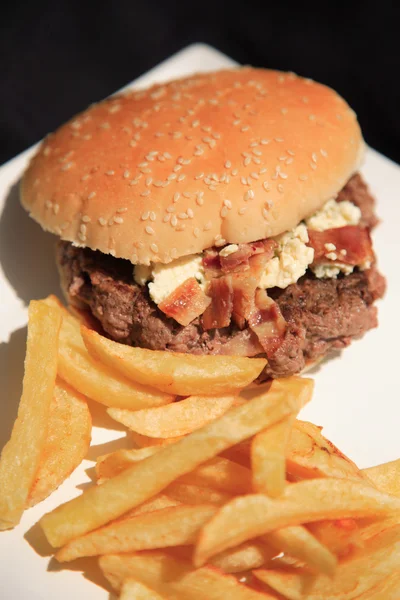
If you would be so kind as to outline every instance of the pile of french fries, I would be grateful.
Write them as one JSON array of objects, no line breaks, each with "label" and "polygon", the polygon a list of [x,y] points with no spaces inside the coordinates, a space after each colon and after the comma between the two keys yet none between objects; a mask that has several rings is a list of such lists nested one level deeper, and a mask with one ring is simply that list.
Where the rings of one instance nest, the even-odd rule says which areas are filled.
[{"label": "pile of french fries", "polygon": [[293,600],[400,600],[400,460],[362,471],[321,434],[321,428],[298,419],[298,413],[311,398],[314,383],[308,378],[293,377],[256,386],[251,384],[265,366],[265,360],[222,356],[192,356],[127,347],[104,338],[67,310],[53,296],[30,304],[23,393],[13,432],[0,458],[0,530],[16,526],[25,510],[51,494],[83,460],[90,445],[91,420],[87,397],[105,405],[109,415],[129,430],[133,448],[117,450],[96,460],[97,481],[80,495],[45,515],[39,522],[60,563],[67,563],[81,557],[96,556],[107,580],[122,600],[284,599]]}]

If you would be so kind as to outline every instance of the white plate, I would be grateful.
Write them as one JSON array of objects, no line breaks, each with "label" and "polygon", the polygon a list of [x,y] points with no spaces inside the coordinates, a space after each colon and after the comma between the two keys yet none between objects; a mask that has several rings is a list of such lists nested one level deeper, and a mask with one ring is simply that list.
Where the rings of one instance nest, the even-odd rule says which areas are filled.
[{"label": "white plate", "polygon": [[[362,467],[400,457],[400,437],[399,352],[396,341],[400,333],[399,311],[400,299],[400,239],[398,231],[400,220],[400,204],[397,200],[400,188],[400,167],[373,150],[369,150],[362,170],[378,201],[378,211],[382,221],[374,236],[380,268],[388,280],[388,293],[379,306],[381,326],[347,349],[341,356],[327,362],[315,373],[316,389],[313,401],[304,411],[302,416],[324,427],[326,435]],[[0,341],[0,386],[1,394],[0,447],[6,441],[16,414],[22,375],[27,307],[29,300],[60,291],[53,256],[54,236],[43,233],[18,204],[17,182],[34,149],[31,148],[0,168]],[[37,526],[27,534],[29,542],[24,537],[43,514],[59,504],[80,493],[82,485],[90,480],[85,470],[93,466],[93,459],[122,445],[123,431],[111,429],[116,424],[106,418],[100,406],[94,418],[93,444],[88,458],[51,498],[25,513],[20,525],[12,531],[0,533],[0,598],[32,600],[84,598],[88,600],[108,599],[108,593],[89,580],[101,581],[99,573],[93,566],[94,560],[82,562],[80,569],[88,572],[88,580],[75,570],[58,570],[57,563],[39,555],[46,548]],[[232,60],[208,46],[197,44],[180,52],[131,84],[137,87],[199,71],[213,70],[235,64]]]}]

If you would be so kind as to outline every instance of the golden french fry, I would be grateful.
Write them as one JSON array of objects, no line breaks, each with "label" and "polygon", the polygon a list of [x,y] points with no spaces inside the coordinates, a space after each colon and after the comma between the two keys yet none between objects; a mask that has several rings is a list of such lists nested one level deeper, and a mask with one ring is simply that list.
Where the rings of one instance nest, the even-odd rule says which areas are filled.
[{"label": "golden french fry", "polygon": [[314,537],[305,527],[299,526],[290,526],[272,532],[262,538],[268,545],[274,548],[279,553],[283,552],[288,555],[306,564],[313,570],[319,573],[324,573],[328,575],[332,575],[336,569],[337,563],[337,558],[331,551]]},{"label": "golden french fry", "polygon": [[180,440],[183,436],[176,437],[170,438],[153,438],[146,436],[140,434],[130,430],[130,436],[135,446],[139,448],[160,447],[175,443]]},{"label": "golden french fry", "polygon": [[400,511],[400,499],[383,494],[364,482],[341,479],[328,478],[301,481],[287,486],[284,493],[277,499],[272,499],[262,495],[249,495],[235,498],[220,509],[217,513],[203,529],[199,537],[195,554],[195,565],[205,564],[209,557],[250,539],[282,528],[325,519],[356,518],[387,515],[391,512]]},{"label": "golden french fry", "polygon": [[136,449],[121,449],[105,455],[98,457],[95,469],[97,477],[98,483],[100,483],[115,476],[130,466],[156,453],[160,448],[156,446],[154,447]]},{"label": "golden french fry", "polygon": [[213,489],[209,487],[205,487],[192,484],[183,483],[178,481],[170,484],[165,490],[169,497],[173,498],[184,504],[210,504],[221,505],[232,499],[232,495],[228,494],[223,491]]},{"label": "golden french fry", "polygon": [[380,491],[400,497],[400,459],[398,459],[393,461],[365,469],[363,469],[363,473],[368,476]]},{"label": "golden french fry", "polygon": [[27,506],[33,506],[47,497],[69,476],[85,457],[90,446],[92,425],[90,412],[85,398],[61,380],[57,380],[52,401],[50,407],[47,437],[41,454],[39,467],[36,473],[34,482],[28,497]]},{"label": "golden french fry", "polygon": [[378,518],[360,519],[357,521],[359,529],[359,533],[362,545],[363,544],[368,541],[368,540],[385,531],[392,528],[397,525],[400,525],[400,514],[395,514],[394,516],[390,516],[386,518]]},{"label": "golden french fry", "polygon": [[155,454],[133,465],[118,475],[100,485],[88,489],[80,496],[60,506],[43,517],[40,522],[48,540],[55,547],[63,545],[70,540],[105,524],[152,497],[164,489],[176,479],[192,471],[201,464],[214,457],[227,448],[253,435],[259,431],[275,423],[298,409],[304,399],[304,388],[308,385],[305,379],[293,377],[281,382],[274,382],[269,391],[243,405],[231,409],[225,415],[183,438],[179,442],[163,447]]},{"label": "golden french fry", "polygon": [[83,342],[80,332],[80,322],[66,310],[53,295],[46,299],[46,303],[51,306],[58,306],[62,311],[63,318],[60,333],[58,364],[58,373],[61,378],[84,395],[107,406],[135,410],[167,404],[174,399],[173,395],[163,393],[151,387],[133,383],[114,370],[95,360],[90,356]]},{"label": "golden french fry", "polygon": [[230,494],[243,494],[251,492],[251,471],[248,469],[228,459],[220,457],[216,457],[199,466],[195,469],[180,478],[179,482],[208,487]]},{"label": "golden french fry", "polygon": [[381,581],[378,585],[371,590],[357,597],[357,600],[399,600],[400,580],[400,573],[394,573]]},{"label": "golden french fry", "polygon": [[107,412],[112,418],[138,433],[153,438],[169,438],[185,435],[201,427],[222,415],[235,404],[235,396],[216,397],[208,396],[192,396],[185,399],[168,405],[155,408],[133,411],[122,409],[110,408]]},{"label": "golden french fry", "polygon": [[102,555],[108,552],[113,553],[119,553],[193,544],[201,527],[214,515],[217,508],[212,505],[179,505],[120,520],[69,542],[56,555],[56,559],[61,562],[70,561],[80,557]]},{"label": "golden french fry", "polygon": [[[400,567],[400,525],[372,539],[370,543],[363,549],[340,562],[333,577],[328,577],[324,575],[315,576],[301,569],[282,569],[254,570],[254,575],[286,598],[293,600],[352,600],[375,590],[377,585],[382,585],[386,578],[399,573]],[[386,600],[386,596],[378,596],[379,600]]]},{"label": "golden french fry", "polygon": [[3,449],[0,460],[0,530],[11,528],[18,524],[25,508],[29,492],[35,479],[35,475],[40,463],[40,458],[46,441],[50,409],[57,371],[58,336],[61,324],[61,313],[59,309],[49,307],[42,301],[32,301],[29,306],[28,332],[22,395],[19,406],[17,419],[14,424],[10,440]]},{"label": "golden french fry", "polygon": [[82,336],[87,347],[92,356],[106,365],[115,369],[130,380],[146,385],[155,386],[164,393],[186,396],[194,394],[211,395],[219,395],[228,394],[238,389],[243,388],[255,380],[267,363],[266,359],[216,355],[194,355],[151,350],[129,347],[110,340],[87,328],[82,326]]},{"label": "golden french fry", "polygon": [[363,543],[358,522],[353,519],[336,519],[334,520],[324,520],[313,523],[309,523],[307,527],[314,536],[333,553],[337,556],[341,558],[346,556],[355,550],[363,546]]},{"label": "golden french fry", "polygon": [[251,450],[252,478],[254,492],[264,493],[272,497],[277,497],[283,492],[286,484],[286,452],[288,441],[295,418],[295,415],[291,415],[280,422],[265,430],[257,434],[252,441]]},{"label": "golden french fry", "polygon": [[164,600],[165,597],[161,596],[153,590],[141,583],[131,578],[129,578],[124,581],[122,586],[120,595],[119,600]]},{"label": "golden french fry", "polygon": [[236,547],[227,550],[215,556],[210,560],[210,564],[220,569],[226,573],[237,573],[249,571],[260,567],[269,561],[277,554],[276,551],[266,544],[258,540],[247,542]]},{"label": "golden french fry", "polygon": [[311,423],[299,420],[296,420],[295,424],[291,432],[286,459],[287,470],[289,474],[302,479],[321,477],[327,477],[342,478],[360,480],[368,480],[354,463],[348,458],[335,446],[321,434],[321,428]]},{"label": "golden french fry", "polygon": [[129,517],[133,517],[144,514],[180,505],[181,503],[180,501],[166,494],[159,494],[152,498],[127,512],[121,517],[117,520],[124,520]]},{"label": "golden french fry", "polygon": [[160,594],[169,597],[190,600],[219,600],[230,598],[237,600],[275,600],[274,596],[254,590],[239,582],[234,576],[223,573],[213,567],[205,567],[194,570],[190,563],[173,557],[162,551],[147,552],[116,555],[106,555],[99,558],[99,565],[105,576],[116,591],[120,590],[124,580],[128,577],[132,577],[144,584],[150,586]]}]

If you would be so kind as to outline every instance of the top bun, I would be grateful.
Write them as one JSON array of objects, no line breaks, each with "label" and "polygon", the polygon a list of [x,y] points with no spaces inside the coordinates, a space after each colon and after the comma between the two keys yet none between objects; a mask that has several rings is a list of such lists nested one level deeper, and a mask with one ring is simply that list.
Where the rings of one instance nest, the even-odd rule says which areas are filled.
[{"label": "top bun", "polygon": [[181,256],[198,253],[211,246],[254,241],[279,234],[292,228],[338,193],[359,165],[364,145],[355,114],[341,97],[328,87],[292,74],[246,67],[198,75],[113,97],[89,108],[45,139],[24,175],[21,186],[22,203],[34,219],[46,229],[77,245],[128,259],[134,264],[166,263]]}]

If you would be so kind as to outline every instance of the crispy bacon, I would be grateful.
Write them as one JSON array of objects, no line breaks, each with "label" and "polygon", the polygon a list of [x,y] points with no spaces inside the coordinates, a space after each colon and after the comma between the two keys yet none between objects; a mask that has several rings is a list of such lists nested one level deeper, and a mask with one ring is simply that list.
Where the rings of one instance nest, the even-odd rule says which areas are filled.
[{"label": "crispy bacon", "polygon": [[267,239],[247,244],[239,244],[238,250],[226,256],[221,256],[216,249],[212,249],[206,250],[203,260],[203,264],[206,274],[206,279],[210,279],[228,274],[245,272],[251,270],[251,261],[254,256],[263,256],[266,263],[272,257],[277,244],[274,240]]},{"label": "crispy bacon", "polygon": [[239,332],[228,340],[225,344],[221,345],[218,352],[220,354],[227,355],[246,356],[251,357],[259,354],[263,354],[264,350],[260,343],[256,334],[251,329],[247,328]]},{"label": "crispy bacon", "polygon": [[[314,264],[330,262],[341,262],[350,265],[356,266],[368,261],[374,262],[374,255],[369,230],[358,226],[345,226],[345,227],[330,229],[320,232],[312,230],[308,230],[309,240],[309,245],[314,248]],[[336,249],[330,250],[326,248],[326,244],[333,244]],[[326,256],[332,253],[336,255],[336,259]]]},{"label": "crispy bacon", "polygon": [[267,356],[275,352],[282,343],[286,330],[286,322],[280,311],[279,307],[273,299],[269,298],[265,290],[258,289],[255,296],[255,308],[249,316],[248,321],[250,329],[257,335],[259,341]]},{"label": "crispy bacon", "polygon": [[205,311],[212,301],[206,296],[196,279],[193,277],[188,279],[177,288],[164,300],[158,305],[159,309],[182,325],[186,326]]},{"label": "crispy bacon", "polygon": [[227,327],[230,323],[233,307],[233,292],[231,275],[218,278],[215,278],[211,280],[209,288],[209,294],[211,298],[211,303],[205,311],[202,318],[203,328],[207,330],[210,329]]},{"label": "crispy bacon", "polygon": [[245,327],[246,320],[251,312],[254,310],[254,299],[258,281],[255,277],[249,276],[244,276],[241,274],[232,275],[233,301],[232,319],[241,330]]}]

